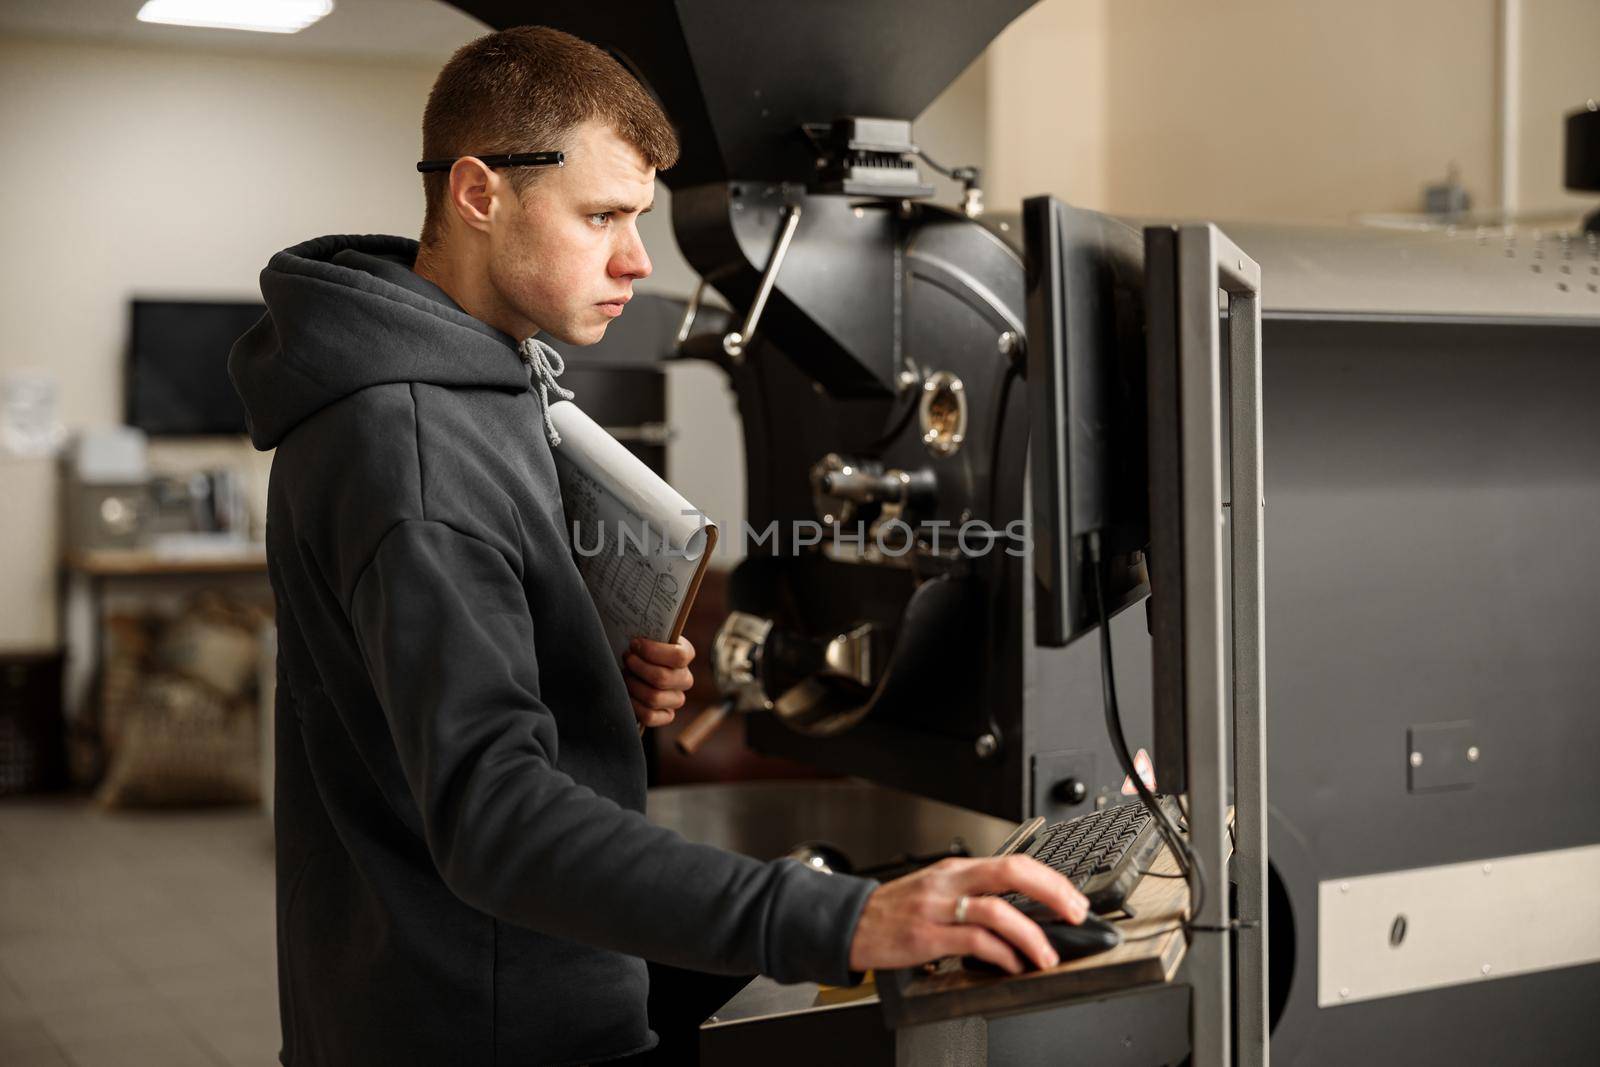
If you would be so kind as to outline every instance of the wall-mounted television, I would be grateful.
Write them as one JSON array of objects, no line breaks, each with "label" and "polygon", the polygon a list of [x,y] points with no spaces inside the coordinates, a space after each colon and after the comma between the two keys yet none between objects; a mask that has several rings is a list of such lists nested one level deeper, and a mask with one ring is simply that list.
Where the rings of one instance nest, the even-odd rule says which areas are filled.
[{"label": "wall-mounted television", "polygon": [[246,433],[243,407],[227,375],[227,358],[234,342],[266,313],[265,305],[257,302],[131,300],[131,329],[125,372],[125,422],[153,436],[235,435]]}]

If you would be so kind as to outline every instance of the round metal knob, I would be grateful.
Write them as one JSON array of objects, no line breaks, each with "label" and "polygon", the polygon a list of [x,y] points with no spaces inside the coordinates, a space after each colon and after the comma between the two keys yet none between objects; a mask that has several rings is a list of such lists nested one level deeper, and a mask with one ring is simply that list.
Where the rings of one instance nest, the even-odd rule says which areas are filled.
[{"label": "round metal knob", "polygon": [[1051,797],[1058,803],[1066,805],[1075,805],[1083,803],[1088,795],[1088,788],[1081,780],[1074,778],[1068,778],[1056,783],[1052,790]]}]

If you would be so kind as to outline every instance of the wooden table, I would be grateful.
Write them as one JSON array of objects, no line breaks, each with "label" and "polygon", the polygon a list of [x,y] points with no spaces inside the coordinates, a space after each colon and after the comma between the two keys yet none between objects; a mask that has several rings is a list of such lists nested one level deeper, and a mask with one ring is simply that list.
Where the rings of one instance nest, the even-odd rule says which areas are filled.
[{"label": "wooden table", "polygon": [[159,576],[197,574],[233,574],[264,573],[266,569],[265,547],[259,544],[243,544],[237,551],[200,553],[184,555],[153,552],[147,549],[91,549],[69,551],[63,561],[67,569],[90,577]]}]

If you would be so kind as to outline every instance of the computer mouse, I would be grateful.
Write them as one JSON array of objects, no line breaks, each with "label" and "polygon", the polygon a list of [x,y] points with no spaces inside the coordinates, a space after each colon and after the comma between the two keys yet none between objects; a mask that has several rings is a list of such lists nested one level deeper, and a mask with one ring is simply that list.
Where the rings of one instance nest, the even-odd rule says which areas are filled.
[{"label": "computer mouse", "polygon": [[[1123,938],[1118,926],[1090,913],[1081,924],[1073,924],[1063,919],[1055,918],[1046,919],[1039,924],[1051,946],[1063,962],[1108,951],[1121,943]],[[994,974],[1005,973],[1001,968],[982,959],[968,956],[962,959],[963,966],[971,970]],[[1027,955],[1019,951],[1025,971],[1033,971],[1038,969]]]},{"label": "computer mouse", "polygon": [[1080,924],[1073,924],[1063,919],[1048,920],[1040,924],[1047,938],[1062,960],[1074,959],[1107,951],[1122,943],[1123,935],[1116,925],[1094,914],[1088,914]]}]

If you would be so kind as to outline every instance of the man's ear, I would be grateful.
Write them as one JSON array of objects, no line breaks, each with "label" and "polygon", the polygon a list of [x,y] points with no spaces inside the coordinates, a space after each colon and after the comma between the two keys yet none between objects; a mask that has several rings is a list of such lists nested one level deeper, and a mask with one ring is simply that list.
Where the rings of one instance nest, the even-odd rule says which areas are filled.
[{"label": "man's ear", "polygon": [[455,162],[449,173],[449,207],[464,224],[474,230],[487,231],[491,224],[493,200],[497,193],[503,193],[503,179],[475,157],[462,157]]}]

